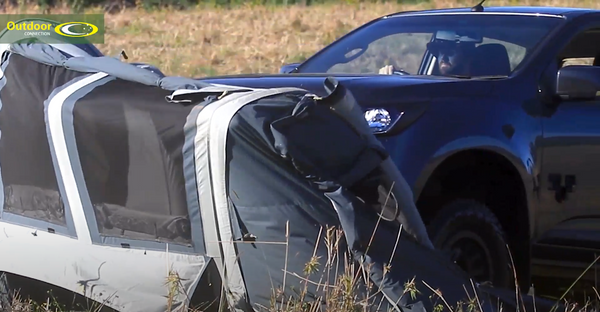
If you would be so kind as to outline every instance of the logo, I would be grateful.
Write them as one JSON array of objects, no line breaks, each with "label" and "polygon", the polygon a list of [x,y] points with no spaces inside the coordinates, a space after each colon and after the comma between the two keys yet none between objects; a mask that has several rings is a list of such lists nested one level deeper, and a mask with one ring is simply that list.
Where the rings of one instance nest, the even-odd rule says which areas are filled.
[{"label": "logo", "polygon": [[44,43],[63,43],[67,42],[76,43],[104,43],[103,39],[105,30],[104,21],[104,14],[52,14],[45,17],[38,14],[6,14],[0,14],[0,26],[7,25],[4,30],[0,29],[0,43],[10,43],[19,42],[23,40],[36,42],[40,41]]},{"label": "logo", "polygon": [[90,23],[80,22],[68,22],[55,26],[55,32],[63,36],[70,37],[85,37],[90,36],[98,32],[98,27]]}]

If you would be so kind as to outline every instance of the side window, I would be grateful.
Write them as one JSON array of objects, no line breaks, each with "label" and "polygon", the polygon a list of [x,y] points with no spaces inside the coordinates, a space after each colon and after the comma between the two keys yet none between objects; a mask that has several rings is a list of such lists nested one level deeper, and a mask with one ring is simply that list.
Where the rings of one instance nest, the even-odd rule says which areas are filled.
[{"label": "side window", "polygon": [[600,41],[600,27],[597,26],[588,28],[574,35],[572,35],[567,44],[556,54],[554,58],[546,67],[539,82],[539,91],[542,98],[546,101],[555,101],[554,93],[556,90],[556,81],[558,70],[564,67],[576,65],[593,66],[600,66],[600,45],[595,44]]},{"label": "side window", "polygon": [[[0,219],[19,219],[17,223],[31,225],[38,227],[55,229],[67,226],[67,219],[64,202],[59,189],[59,182],[56,175],[57,169],[53,159],[48,137],[44,102],[58,84],[65,81],[49,82],[35,81],[37,88],[32,89],[27,86],[23,86],[20,82],[31,81],[32,77],[47,77],[46,69],[43,65],[35,64],[19,55],[11,55],[6,65],[7,58],[5,53],[3,65],[4,74],[0,79],[0,95],[2,100],[0,112],[0,164],[1,188],[3,195],[3,201],[0,210]],[[74,78],[64,76],[65,79]]]},{"label": "side window", "polygon": [[593,57],[575,57],[571,58],[567,58],[563,59],[561,63],[561,67],[563,67],[573,65],[580,65],[593,66],[594,64],[595,58]]},{"label": "side window", "polygon": [[[123,81],[116,85],[110,84],[99,86],[89,95],[91,100],[82,100],[75,105],[73,111],[74,135],[81,167],[91,206],[95,215],[100,236],[110,238],[143,241],[176,243],[186,245],[192,244],[191,229],[184,172],[183,147],[185,138],[184,125],[192,107],[166,106],[159,100],[166,94],[161,90]],[[114,97],[102,98],[102,105],[98,105],[98,95],[108,92],[123,92]],[[143,99],[133,94],[143,94]]]},{"label": "side window", "polygon": [[556,60],[558,63],[558,68],[574,65],[579,65],[596,66],[600,65],[600,47],[594,43],[600,42],[600,28],[594,28],[588,29],[574,36],[566,47],[561,51]]},{"label": "side window", "polygon": [[329,69],[327,73],[377,73],[382,66],[389,64],[393,65],[397,68],[413,73],[417,72],[421,63],[424,54],[426,50],[426,45],[431,39],[433,33],[399,33],[384,37],[370,44],[366,51],[359,57],[345,64],[338,64]]}]

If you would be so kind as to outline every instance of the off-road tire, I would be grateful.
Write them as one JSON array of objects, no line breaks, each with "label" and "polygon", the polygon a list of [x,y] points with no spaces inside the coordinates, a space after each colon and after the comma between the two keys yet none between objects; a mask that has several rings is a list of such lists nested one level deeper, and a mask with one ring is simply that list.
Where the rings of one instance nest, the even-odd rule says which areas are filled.
[{"label": "off-road tire", "polygon": [[[510,288],[514,284],[511,261],[506,245],[507,240],[505,232],[496,217],[487,206],[474,200],[461,199],[451,202],[442,208],[428,225],[428,232],[435,247],[446,251],[451,255],[452,245],[463,243],[458,249],[473,250],[472,254],[466,254],[463,250],[458,257],[452,259],[477,282],[491,282],[494,286]],[[484,273],[477,274],[477,266],[480,266]],[[485,260],[484,264],[479,260]]]}]

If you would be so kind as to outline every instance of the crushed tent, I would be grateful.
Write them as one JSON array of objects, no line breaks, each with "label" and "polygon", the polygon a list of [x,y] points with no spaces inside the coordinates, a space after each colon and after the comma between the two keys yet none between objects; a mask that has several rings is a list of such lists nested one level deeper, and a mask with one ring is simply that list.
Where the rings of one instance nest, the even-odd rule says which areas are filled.
[{"label": "crushed tent", "polygon": [[[213,85],[182,77],[166,77],[112,58],[74,57],[67,59],[50,46],[41,44],[14,44],[2,55],[0,87],[0,187],[3,204],[0,209],[0,273],[0,298],[26,278],[78,293],[119,311],[183,311],[190,306],[207,304],[203,300],[216,300],[209,310],[216,311],[220,303],[236,311],[258,311],[271,306],[272,290],[284,286],[284,297],[293,297],[305,284],[309,293],[319,294],[319,281],[334,281],[346,267],[343,254],[331,259],[325,226],[341,226],[340,254],[349,249],[352,260],[365,266],[363,280],[374,284],[374,288],[358,290],[371,297],[369,310],[434,311],[433,291],[423,283],[442,292],[445,300],[454,308],[458,301],[467,301],[477,293],[485,312],[497,311],[496,301],[485,296],[452,261],[430,246],[417,212],[406,209],[405,183],[385,151],[370,132],[351,93],[334,80],[323,81],[331,95],[321,99],[300,88],[255,89]],[[303,270],[316,256],[321,268],[305,283]],[[404,284],[414,279],[419,292],[413,298]],[[167,281],[176,273],[178,293],[171,293]]]}]

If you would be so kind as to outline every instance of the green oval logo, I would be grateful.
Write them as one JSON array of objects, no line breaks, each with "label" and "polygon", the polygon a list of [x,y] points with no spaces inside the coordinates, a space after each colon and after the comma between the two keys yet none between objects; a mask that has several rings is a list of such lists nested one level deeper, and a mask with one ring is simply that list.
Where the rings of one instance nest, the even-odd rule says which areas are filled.
[{"label": "green oval logo", "polygon": [[92,24],[83,22],[69,22],[65,23],[55,26],[55,32],[63,36],[72,37],[85,37],[90,36],[98,32],[98,27]]}]

